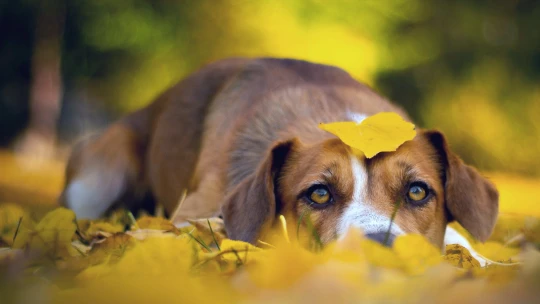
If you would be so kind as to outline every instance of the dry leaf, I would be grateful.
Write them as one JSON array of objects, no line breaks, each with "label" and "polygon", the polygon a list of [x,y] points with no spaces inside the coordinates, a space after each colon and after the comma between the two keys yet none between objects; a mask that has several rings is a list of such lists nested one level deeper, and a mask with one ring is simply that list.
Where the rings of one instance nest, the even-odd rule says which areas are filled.
[{"label": "dry leaf", "polygon": [[137,220],[137,225],[139,229],[145,229],[160,230],[168,232],[172,232],[176,234],[180,233],[178,229],[168,220],[160,217],[156,217],[144,216]]},{"label": "dry leaf", "polygon": [[101,220],[97,221],[92,221],[85,219],[77,221],[77,225],[79,234],[86,242],[89,242],[104,238],[105,237],[109,237],[114,234],[124,231],[124,225],[117,223],[112,223]]},{"label": "dry leaf", "polygon": [[362,249],[367,258],[370,263],[374,265],[383,267],[399,269],[402,267],[401,262],[398,256],[391,249],[384,246],[376,242],[369,239],[365,239],[361,244]]},{"label": "dry leaf", "polygon": [[518,256],[520,252],[520,248],[515,248],[507,247],[500,243],[488,241],[490,242],[478,243],[474,245],[474,249],[483,256],[493,261],[500,262],[507,262],[513,260]]},{"label": "dry leaf", "polygon": [[468,249],[458,244],[451,244],[446,246],[446,255],[442,258],[454,266],[465,269],[477,268],[481,267],[480,263],[471,255]]},{"label": "dry leaf", "polygon": [[283,243],[282,245],[277,245],[279,249],[272,249],[264,251],[264,260],[260,263],[254,263],[248,269],[250,278],[253,283],[262,288],[281,289],[294,284],[299,281],[304,277],[309,275],[312,270],[318,265],[326,261],[326,256],[314,253],[296,245]]},{"label": "dry leaf", "polygon": [[405,270],[410,274],[421,274],[429,267],[439,264],[442,260],[440,250],[434,247],[424,236],[416,234],[399,235],[394,242],[393,250],[400,259],[403,264]]},{"label": "dry leaf", "polygon": [[11,246],[16,232],[19,227],[20,222],[24,219],[29,220],[27,213],[18,205],[14,204],[2,204],[0,207],[0,244],[2,243],[7,246]]},{"label": "dry leaf", "polygon": [[260,254],[263,250],[248,243],[239,241],[236,241],[228,239],[224,239],[220,245],[220,251],[223,260],[228,261],[237,262],[243,264],[250,262],[255,261],[260,258]]},{"label": "dry leaf", "polygon": [[47,254],[51,257],[65,257],[69,255],[78,255],[78,252],[70,244],[76,230],[75,215],[73,211],[63,208],[58,208],[46,214],[36,226],[31,223],[23,219],[19,231],[13,245],[14,248],[25,248]]},{"label": "dry leaf", "polygon": [[185,232],[188,232],[203,243],[210,247],[215,247],[217,241],[218,245],[219,243],[226,238],[224,229],[223,220],[218,218],[211,218],[207,219],[190,220],[188,222],[193,226],[183,227],[181,230]]},{"label": "dry leaf", "polygon": [[135,241],[132,236],[122,233],[117,233],[105,239],[101,242],[94,245],[88,254],[92,256],[97,256],[99,260],[103,260],[107,257],[110,257],[110,262],[114,263],[118,261],[124,254],[128,250],[134,247]]}]

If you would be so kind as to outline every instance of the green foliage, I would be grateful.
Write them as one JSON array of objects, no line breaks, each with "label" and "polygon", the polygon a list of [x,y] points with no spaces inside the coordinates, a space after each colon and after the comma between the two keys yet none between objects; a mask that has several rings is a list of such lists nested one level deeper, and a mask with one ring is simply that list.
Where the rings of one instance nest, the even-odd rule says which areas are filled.
[{"label": "green foliage", "polygon": [[[66,91],[83,91],[88,101],[119,112],[131,111],[145,105],[154,97],[186,75],[207,62],[230,56],[271,56],[299,58],[341,66],[357,78],[373,86],[391,99],[404,106],[420,126],[440,128],[447,134],[453,147],[469,161],[484,169],[539,174],[540,126],[534,114],[540,112],[540,93],[538,87],[540,75],[540,9],[536,1],[491,1],[367,0],[363,1],[341,0],[331,2],[315,0],[274,1],[214,0],[185,1],[175,0],[80,0],[76,1],[57,1],[57,6],[65,20],[63,36],[62,67]],[[10,12],[32,25],[38,1],[26,1],[20,5],[2,5]],[[2,58],[9,55],[8,70],[11,76],[16,66],[21,70],[21,61],[11,52],[2,50]],[[32,44],[26,44],[25,52],[18,43],[5,48],[27,57]],[[15,86],[5,83],[3,91],[10,93]],[[513,154],[512,163],[505,160],[509,153]],[[32,38],[31,32],[24,37]]]}]

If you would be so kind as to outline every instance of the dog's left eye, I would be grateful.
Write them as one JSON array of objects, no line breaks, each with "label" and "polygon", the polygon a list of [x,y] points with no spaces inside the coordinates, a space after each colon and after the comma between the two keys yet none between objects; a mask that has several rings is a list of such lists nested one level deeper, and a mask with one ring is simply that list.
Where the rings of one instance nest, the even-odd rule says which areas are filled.
[{"label": "dog's left eye", "polygon": [[306,196],[310,202],[311,203],[318,205],[323,205],[328,203],[332,201],[332,197],[329,190],[326,186],[322,185],[316,185],[309,189],[307,193],[306,192]]}]

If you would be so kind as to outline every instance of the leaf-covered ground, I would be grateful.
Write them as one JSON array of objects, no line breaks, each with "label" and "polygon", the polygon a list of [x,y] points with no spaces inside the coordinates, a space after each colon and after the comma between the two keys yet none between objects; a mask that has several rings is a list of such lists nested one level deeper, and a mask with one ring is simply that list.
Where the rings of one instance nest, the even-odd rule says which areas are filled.
[{"label": "leaf-covered ground", "polygon": [[225,238],[220,219],[194,221],[179,229],[164,219],[144,216],[136,220],[128,213],[120,211],[101,221],[76,220],[74,214],[66,209],[55,209],[39,219],[34,219],[32,213],[14,204],[0,205],[0,297],[2,303],[103,303],[232,302],[305,303],[391,302],[450,303],[535,302],[540,296],[540,221],[534,217],[507,215],[500,218],[493,237],[485,244],[474,243],[475,249],[493,262],[483,268],[464,248],[456,245],[448,246],[444,255],[418,234],[398,237],[393,248],[389,249],[364,238],[359,231],[351,230],[344,239],[320,250],[308,250],[294,242],[295,223],[282,222],[272,239],[254,246]]},{"label": "leaf-covered ground", "polygon": [[[194,302],[336,302],[435,302],[470,303],[495,302],[504,303],[537,302],[540,297],[540,223],[540,181],[503,175],[489,175],[499,189],[501,215],[492,238],[485,244],[473,243],[475,249],[494,262],[483,268],[461,248],[452,245],[444,256],[418,236],[400,237],[393,249],[387,249],[362,238],[359,232],[353,231],[342,241],[319,251],[309,251],[287,241],[283,231],[278,231],[275,239],[257,247],[227,240],[223,234],[220,222],[216,220],[207,221],[203,220],[179,229],[163,219],[144,217],[136,220],[122,212],[111,215],[107,220],[95,222],[76,220],[71,212],[60,208],[46,215],[45,209],[50,209],[62,186],[62,164],[35,164],[0,151],[0,193],[3,199],[32,202],[25,210],[14,204],[0,204],[0,303],[101,303]],[[294,243],[295,223],[288,223],[290,238]]]}]

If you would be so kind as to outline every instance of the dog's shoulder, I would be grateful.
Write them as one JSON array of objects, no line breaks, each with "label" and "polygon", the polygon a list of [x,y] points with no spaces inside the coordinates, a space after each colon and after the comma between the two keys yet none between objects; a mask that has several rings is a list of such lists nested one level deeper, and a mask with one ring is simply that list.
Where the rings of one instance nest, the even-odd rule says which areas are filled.
[{"label": "dog's shoulder", "polygon": [[[361,89],[369,89],[367,86],[357,81],[346,71],[338,67],[329,65],[310,62],[302,60],[286,58],[279,58],[261,57],[263,58],[244,59],[244,63],[243,67],[236,76],[236,80],[247,81],[257,78],[264,78],[268,81],[273,82],[286,81],[294,86],[301,83],[323,86],[344,86],[353,87]],[[269,87],[272,87],[272,83],[267,83]]]},{"label": "dog's shoulder", "polygon": [[337,85],[344,86],[363,87],[363,85],[358,82],[347,72],[339,67],[316,63],[306,61],[302,60],[282,58],[260,58],[259,61],[271,68],[277,68],[286,70],[308,83],[316,85]]}]

